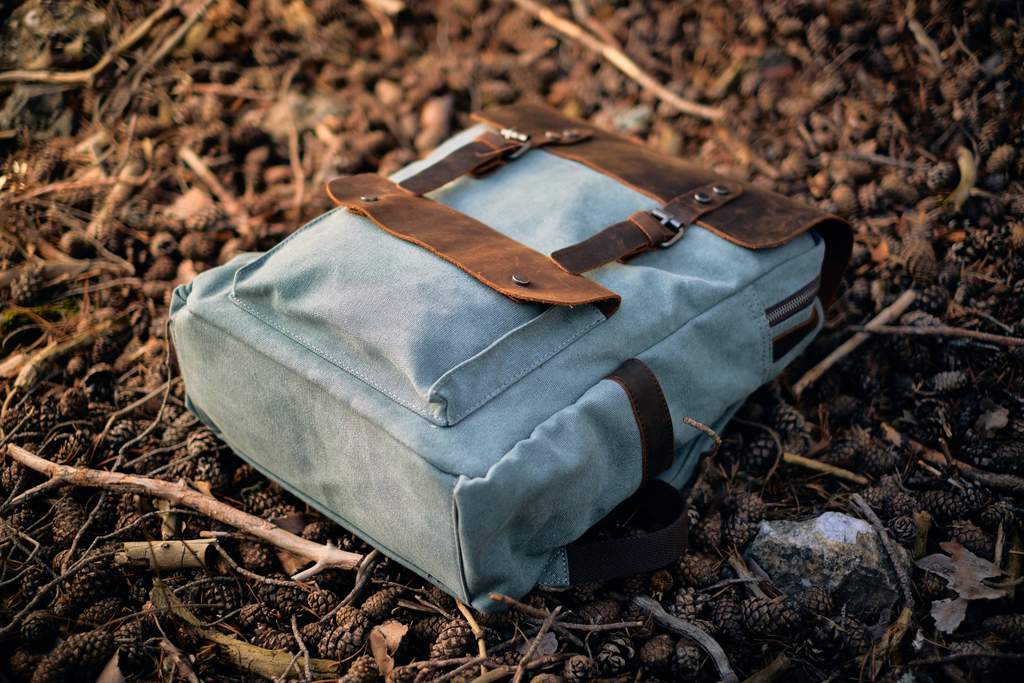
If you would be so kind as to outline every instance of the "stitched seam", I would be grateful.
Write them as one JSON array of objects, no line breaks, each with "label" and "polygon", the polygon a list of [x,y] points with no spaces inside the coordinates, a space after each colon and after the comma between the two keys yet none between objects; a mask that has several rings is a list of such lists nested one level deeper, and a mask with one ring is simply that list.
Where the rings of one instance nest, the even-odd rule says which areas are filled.
[{"label": "stitched seam", "polygon": [[[509,379],[495,389],[483,399],[450,418],[452,424],[462,419],[489,401],[521,378],[552,358],[564,349],[586,334],[599,324],[607,320],[603,316],[595,319],[590,323],[582,328],[563,342],[555,345],[557,347],[541,355],[535,363],[526,366],[519,372],[509,377]],[[448,411],[448,402],[444,400],[446,416]]]},{"label": "stitched seam", "polygon": [[635,420],[638,425],[641,444],[642,464],[642,481],[646,481],[650,475],[648,459],[649,449],[647,436],[648,436],[647,426],[644,420],[634,395],[627,383],[622,377],[615,375],[610,375],[605,378],[610,379],[620,386],[626,394],[632,409]]},{"label": "stitched seam", "polygon": [[767,381],[771,373],[771,330],[764,312],[764,306],[753,282],[748,286],[749,294],[746,302],[752,316],[760,331],[760,351],[762,370],[762,383]]}]

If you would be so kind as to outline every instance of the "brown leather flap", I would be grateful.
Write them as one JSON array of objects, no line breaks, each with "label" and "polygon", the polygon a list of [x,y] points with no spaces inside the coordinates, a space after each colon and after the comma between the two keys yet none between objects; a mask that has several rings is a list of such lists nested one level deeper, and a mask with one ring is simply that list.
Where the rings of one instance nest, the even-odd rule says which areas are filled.
[{"label": "brown leather flap", "polygon": [[663,203],[709,184],[743,189],[742,195],[700,216],[697,224],[734,243],[749,249],[763,249],[779,246],[813,228],[827,243],[822,275],[822,301],[827,306],[835,296],[852,249],[852,229],[842,219],[768,191],[724,177],[676,158],[664,155],[635,142],[565,116],[556,110],[543,106],[526,104],[491,109],[473,116],[477,120],[497,128],[510,127],[543,136],[545,130],[584,129],[590,136],[571,146],[548,146],[545,151],[576,161],[609,176]]},{"label": "brown leather flap", "polygon": [[401,239],[417,244],[455,265],[489,287],[517,301],[566,306],[593,304],[607,316],[612,316],[621,302],[621,297],[587,278],[565,272],[550,258],[461,213],[435,201],[417,196],[375,173],[338,177],[328,183],[327,192],[334,202],[357,214],[366,216],[384,230]]}]

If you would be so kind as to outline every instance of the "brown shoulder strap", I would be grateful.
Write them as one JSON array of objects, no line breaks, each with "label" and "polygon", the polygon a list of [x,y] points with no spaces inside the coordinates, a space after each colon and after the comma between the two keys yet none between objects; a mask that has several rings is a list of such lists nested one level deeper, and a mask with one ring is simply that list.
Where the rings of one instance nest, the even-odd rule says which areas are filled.
[{"label": "brown shoulder strap", "polygon": [[822,274],[822,301],[827,306],[835,296],[852,249],[852,229],[842,219],[765,190],[724,178],[708,170],[656,152],[640,144],[585,123],[571,119],[548,107],[527,104],[491,109],[473,117],[495,128],[514,127],[555,130],[570,127],[587,131],[588,137],[571,146],[548,147],[545,151],[581,163],[665,204],[692,194],[704,187],[720,185],[743,189],[741,196],[720,205],[698,217],[695,223],[723,238],[746,248],[761,249],[779,246],[810,229],[816,230],[827,244]]},{"label": "brown shoulder strap", "polygon": [[642,480],[647,481],[666,469],[671,465],[674,455],[674,431],[670,411],[662,389],[653,371],[639,359],[631,358],[623,363],[607,377],[621,386],[629,399],[639,431],[642,455]]},{"label": "brown shoulder strap", "polygon": [[401,239],[419,245],[460,268],[485,285],[517,301],[566,306],[593,304],[607,316],[612,316],[621,302],[621,297],[591,280],[565,271],[548,257],[470,217],[440,203],[417,196],[375,173],[334,178],[328,185],[328,192],[334,202],[370,219],[384,230]]}]

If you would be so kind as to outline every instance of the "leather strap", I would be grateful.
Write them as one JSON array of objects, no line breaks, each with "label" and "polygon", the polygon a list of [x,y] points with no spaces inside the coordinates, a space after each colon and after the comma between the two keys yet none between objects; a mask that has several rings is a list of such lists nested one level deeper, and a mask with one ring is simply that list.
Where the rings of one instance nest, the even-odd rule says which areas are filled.
[{"label": "leather strap", "polygon": [[688,522],[686,494],[663,481],[655,479],[643,485],[635,494],[620,505],[617,511],[624,508],[636,513],[630,515],[632,521],[651,530],[637,536],[576,542],[566,547],[566,557],[570,584],[602,581],[647,572],[664,566],[678,559],[685,552],[687,545]]},{"label": "leather strap", "polygon": [[488,130],[469,143],[457,149],[418,173],[400,182],[400,186],[416,195],[426,194],[464,175],[481,176],[510,161],[518,158],[531,149],[557,145],[573,145],[590,137],[590,132],[582,129],[566,128],[551,130],[536,128],[523,129],[505,128],[499,134]]},{"label": "leather strap", "polygon": [[334,178],[328,185],[328,193],[335,202],[354,213],[365,216],[394,236],[422,247],[457,266],[485,285],[516,301],[565,306],[593,304],[607,316],[612,316],[621,302],[621,297],[589,279],[566,272],[548,257],[460,212],[430,199],[419,197],[375,173]]},{"label": "leather strap", "polygon": [[623,363],[607,377],[621,386],[629,399],[640,434],[642,457],[642,481],[648,481],[671,465],[674,455],[674,433],[671,415],[665,396],[656,377],[647,365],[638,359],[632,357]]},{"label": "leather strap", "polygon": [[809,319],[795,326],[791,329],[781,334],[774,337],[772,341],[772,350],[773,362],[777,362],[796,347],[801,342],[806,338],[806,336],[816,328],[819,322],[819,317],[816,309],[814,309]]},{"label": "leather strap", "polygon": [[681,238],[686,227],[704,215],[717,209],[741,196],[744,190],[737,184],[713,183],[696,188],[674,199],[661,208],[650,212],[637,212],[624,221],[612,225],[585,240],[552,253],[551,257],[570,273],[580,274],[615,261],[622,261],[658,247],[669,246]]},{"label": "leather strap", "polygon": [[834,299],[852,249],[852,229],[842,219],[760,188],[726,179],[708,170],[657,152],[635,142],[565,116],[556,110],[540,105],[525,104],[493,109],[474,115],[475,119],[496,128],[512,126],[527,129],[555,129],[571,127],[591,132],[588,138],[570,146],[553,146],[546,148],[547,152],[581,163],[663,203],[667,203],[699,187],[721,183],[744,188],[742,196],[700,216],[695,223],[740,246],[752,249],[772,248],[783,244],[808,230],[815,229],[827,244],[822,273],[822,301],[826,306]]}]

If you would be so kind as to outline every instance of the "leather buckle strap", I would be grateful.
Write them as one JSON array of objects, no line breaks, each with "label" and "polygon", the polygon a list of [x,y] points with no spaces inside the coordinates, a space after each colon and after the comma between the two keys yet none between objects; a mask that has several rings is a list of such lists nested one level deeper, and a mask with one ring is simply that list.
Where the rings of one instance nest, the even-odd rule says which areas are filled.
[{"label": "leather buckle strap", "polygon": [[606,316],[612,316],[621,302],[621,297],[589,279],[567,273],[548,257],[488,226],[439,202],[417,196],[377,174],[360,174],[333,179],[328,185],[328,192],[335,203],[345,207],[351,212],[368,218],[382,229],[400,239],[418,245],[461,269],[486,286],[516,301],[565,306],[593,304]]},{"label": "leather buckle strap", "polygon": [[521,157],[532,149],[553,145],[569,145],[589,139],[591,132],[580,128],[565,128],[546,130],[536,130],[506,127],[497,132],[487,131],[416,174],[400,182],[401,187],[417,195],[423,195],[439,188],[457,178],[467,175],[479,177],[493,171],[503,164]]},{"label": "leather buckle strap", "polygon": [[553,252],[550,256],[570,273],[580,274],[615,261],[623,261],[657,247],[670,247],[684,237],[686,227],[704,215],[715,210],[743,195],[743,188],[735,184],[716,182],[698,187],[673,199],[662,207],[632,214],[627,220],[613,224],[589,238],[578,243]]}]

